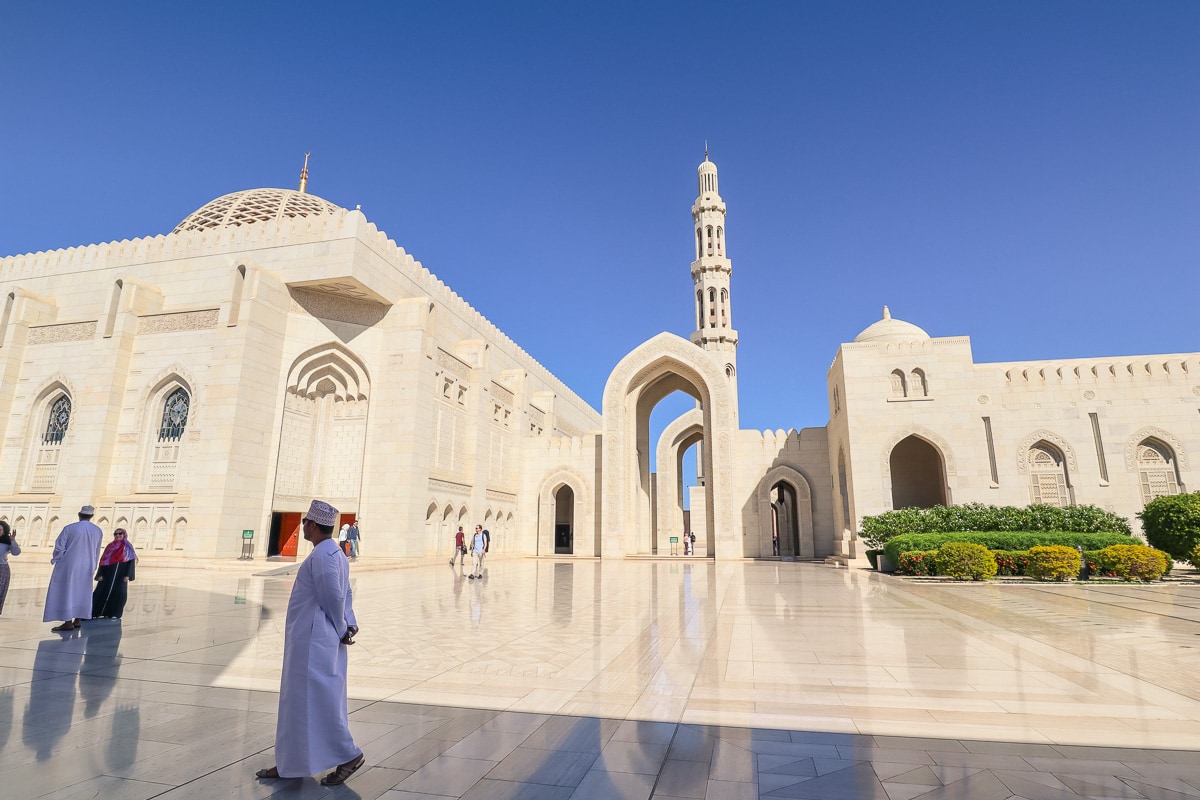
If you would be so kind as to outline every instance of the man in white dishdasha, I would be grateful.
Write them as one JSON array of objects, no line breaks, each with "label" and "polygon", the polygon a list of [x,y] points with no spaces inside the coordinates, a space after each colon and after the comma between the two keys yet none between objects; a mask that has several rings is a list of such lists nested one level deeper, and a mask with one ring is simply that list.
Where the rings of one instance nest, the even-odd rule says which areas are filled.
[{"label": "man in white dishdasha", "polygon": [[364,764],[364,755],[354,742],[348,728],[347,674],[348,650],[358,629],[352,605],[348,563],[333,535],[339,511],[323,501],[313,500],[302,524],[303,537],[315,546],[297,572],[287,610],[283,662],[275,747],[276,765],[256,772],[259,779],[302,778],[330,768],[335,768],[321,779],[321,785],[341,785]]},{"label": "man in white dishdasha", "polygon": [[103,536],[101,529],[90,521],[96,511],[92,505],[84,505],[78,513],[78,521],[65,526],[56,540],[51,560],[54,566],[47,591],[43,621],[66,620],[51,630],[60,632],[79,628],[83,619],[91,619],[92,604],[93,576],[99,559]]}]

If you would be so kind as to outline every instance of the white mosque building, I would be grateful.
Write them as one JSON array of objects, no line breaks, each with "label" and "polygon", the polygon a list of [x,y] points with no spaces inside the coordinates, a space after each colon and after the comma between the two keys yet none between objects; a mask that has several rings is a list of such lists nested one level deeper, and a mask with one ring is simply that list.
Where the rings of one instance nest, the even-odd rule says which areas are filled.
[{"label": "white mosque building", "polygon": [[[502,553],[534,556],[613,557],[666,555],[684,528],[685,493],[700,558],[773,558],[773,535],[782,559],[847,558],[857,554],[856,521],[891,508],[955,503],[1099,505],[1131,518],[1149,499],[1200,485],[1192,460],[1200,450],[1200,353],[976,365],[968,336],[937,338],[887,313],[837,350],[827,377],[830,421],[824,428],[767,432],[740,429],[732,276],[716,165],[700,164],[692,271],[696,328],[688,338],[661,332],[614,366],[595,410],[364,217],[306,192],[306,171],[299,190],[257,189],[222,196],[189,215],[167,235],[0,258],[0,515],[21,532],[23,546],[46,549],[81,504],[93,503],[102,528],[126,527],[141,550],[201,558],[237,558],[245,531],[254,531],[256,554],[297,554],[299,520],[311,497],[325,498],[370,532],[371,555],[419,559],[444,553],[456,527],[484,523]],[[678,390],[697,402],[651,442],[650,415],[658,401]],[[682,455],[697,445],[697,486],[683,485]]]}]

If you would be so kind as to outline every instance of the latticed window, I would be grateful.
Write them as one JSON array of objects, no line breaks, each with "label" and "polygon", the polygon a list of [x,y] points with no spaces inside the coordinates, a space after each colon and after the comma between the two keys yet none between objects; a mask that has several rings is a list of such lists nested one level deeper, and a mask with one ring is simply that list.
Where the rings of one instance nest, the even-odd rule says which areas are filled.
[{"label": "latticed window", "polygon": [[1169,447],[1157,440],[1147,439],[1137,446],[1137,460],[1144,504],[1158,497],[1177,494],[1180,490],[1176,473],[1173,453]]},{"label": "latticed window", "polygon": [[1065,507],[1071,504],[1067,486],[1064,459],[1056,450],[1045,444],[1038,444],[1031,448],[1029,454],[1031,489],[1031,501],[1036,504],[1043,504],[1060,507]]},{"label": "latticed window", "polygon": [[925,375],[921,369],[914,369],[911,373],[911,387],[913,396],[918,397],[923,397],[927,395],[927,389]]},{"label": "latticed window", "polygon": [[44,444],[58,445],[62,442],[69,425],[72,407],[69,396],[63,395],[52,406],[43,440]]},{"label": "latticed window", "polygon": [[906,379],[903,371],[896,369],[891,374],[891,384],[892,396],[895,398],[902,398],[907,396],[907,388]]},{"label": "latticed window", "polygon": [[190,405],[190,398],[188,392],[180,386],[172,392],[165,401],[163,415],[159,433],[159,441],[177,441],[182,437],[187,423]]}]

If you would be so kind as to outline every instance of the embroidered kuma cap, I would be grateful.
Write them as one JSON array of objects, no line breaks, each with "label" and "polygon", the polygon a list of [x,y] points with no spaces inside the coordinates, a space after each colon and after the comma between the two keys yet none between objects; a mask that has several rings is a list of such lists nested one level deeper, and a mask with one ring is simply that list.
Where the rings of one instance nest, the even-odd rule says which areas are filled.
[{"label": "embroidered kuma cap", "polygon": [[314,499],[311,503],[310,507],[305,517],[318,525],[335,526],[339,514],[338,510],[326,502]]}]

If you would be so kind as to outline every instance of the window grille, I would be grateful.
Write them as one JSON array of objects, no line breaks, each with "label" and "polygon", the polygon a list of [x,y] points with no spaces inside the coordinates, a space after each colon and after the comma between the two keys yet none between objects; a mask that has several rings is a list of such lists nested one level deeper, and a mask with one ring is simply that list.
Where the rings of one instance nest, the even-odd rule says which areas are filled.
[{"label": "window grille", "polygon": [[188,392],[180,386],[172,392],[165,401],[162,420],[159,433],[159,441],[177,441],[182,437],[187,423],[190,405],[190,398]]},{"label": "window grille", "polygon": [[52,407],[43,440],[43,444],[56,445],[61,444],[69,425],[72,408],[70,398],[64,395],[55,402]]}]

